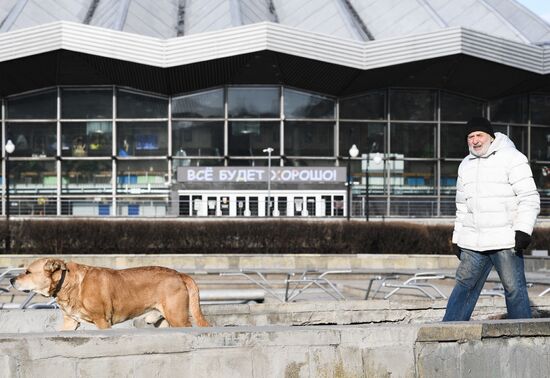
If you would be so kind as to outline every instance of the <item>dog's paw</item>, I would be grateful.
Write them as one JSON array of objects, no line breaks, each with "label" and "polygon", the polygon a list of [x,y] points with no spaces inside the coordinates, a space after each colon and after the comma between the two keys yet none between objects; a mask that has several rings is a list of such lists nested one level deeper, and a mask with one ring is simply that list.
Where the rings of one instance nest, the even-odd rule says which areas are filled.
[{"label": "dog's paw", "polygon": [[154,327],[158,328],[160,324],[164,319],[159,311],[154,310],[147,313],[133,320],[133,324],[135,328],[150,328]]}]

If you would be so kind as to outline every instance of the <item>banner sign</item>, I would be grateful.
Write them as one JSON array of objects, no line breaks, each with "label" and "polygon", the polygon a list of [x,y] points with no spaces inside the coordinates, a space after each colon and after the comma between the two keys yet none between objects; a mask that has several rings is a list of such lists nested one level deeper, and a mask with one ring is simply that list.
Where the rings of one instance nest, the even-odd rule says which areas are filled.
[{"label": "banner sign", "polygon": [[[269,167],[178,167],[177,172],[177,182],[268,182]],[[346,180],[346,167],[271,167],[271,182],[290,183],[344,183]]]}]

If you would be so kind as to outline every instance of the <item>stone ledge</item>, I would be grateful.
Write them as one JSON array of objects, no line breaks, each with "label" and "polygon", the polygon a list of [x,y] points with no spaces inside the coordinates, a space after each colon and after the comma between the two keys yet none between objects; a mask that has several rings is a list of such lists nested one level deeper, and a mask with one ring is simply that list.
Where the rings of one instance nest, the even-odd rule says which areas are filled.
[{"label": "stone ledge", "polygon": [[[205,272],[218,269],[309,269],[313,267],[317,269],[355,269],[389,271],[394,270],[446,270],[454,272],[459,262],[454,255],[431,255],[411,254],[407,255],[391,254],[273,254],[266,255],[258,254],[156,254],[152,255],[140,254],[125,254],[85,255],[80,254],[60,255],[41,255],[23,254],[19,255],[0,255],[0,266],[9,267],[24,267],[37,258],[51,256],[91,265],[119,268],[148,265],[156,265],[169,266],[190,271]],[[550,272],[550,257],[543,257],[525,256],[525,272]]]},{"label": "stone ledge", "polygon": [[482,321],[458,322],[453,322],[423,325],[419,329],[417,341],[420,342],[470,341],[493,338],[514,337],[522,336],[527,337],[546,337],[550,336],[550,319],[521,319],[517,320]]},{"label": "stone ledge", "polygon": [[[328,325],[393,324],[413,324],[439,323],[444,316],[446,301],[430,299],[400,302],[391,300],[323,301],[313,302],[252,304],[204,305],[203,312],[213,326],[256,326],[279,325],[297,326],[306,325]],[[0,310],[0,332],[35,332],[52,331],[58,329],[62,322],[61,310]],[[509,334],[530,336],[547,335],[545,327],[537,328],[536,324],[545,319],[535,319],[530,326],[515,322],[501,323],[497,326],[485,326],[480,337],[503,337]],[[478,321],[504,317],[507,311],[503,299],[483,298],[478,303],[475,309],[473,319]],[[531,302],[533,311],[537,316],[550,314],[550,296],[537,298]],[[149,327],[141,317],[115,326],[119,328],[142,328]],[[462,339],[474,336],[455,329],[447,337],[453,340]],[[83,323],[81,329],[95,329],[94,325]],[[433,338],[426,329],[424,338]],[[470,326],[476,322],[462,323]],[[520,329],[515,329],[517,324],[521,324]]]},{"label": "stone ledge", "polygon": [[[380,270],[411,270],[426,269],[455,270],[458,265],[458,261],[454,255],[415,255],[365,254],[226,254],[157,254],[151,255],[141,254],[129,255],[131,254],[89,255],[72,254],[70,255],[54,255],[59,258],[90,265],[120,268],[148,265],[157,265],[168,266],[189,271],[203,271],[229,269],[233,270],[246,269],[285,269],[289,270],[298,269],[329,269],[338,270],[345,269]],[[0,266],[15,267],[25,266],[36,259],[47,255],[0,255]]]},{"label": "stone ledge", "polygon": [[416,341],[419,342],[467,341],[472,340],[480,340],[482,333],[482,324],[473,322],[450,322],[448,323],[429,324],[420,326]]},{"label": "stone ledge", "polygon": [[0,334],[0,376],[56,378],[63,376],[186,376],[215,378],[232,376],[247,377],[357,377],[368,376],[423,377],[458,377],[471,375],[509,377],[536,375],[549,370],[550,338],[540,336],[550,331],[550,320],[516,322],[520,326],[514,328],[514,321],[498,321],[421,324],[298,327],[290,326],[182,328],[172,329],[123,329],[15,334]]}]

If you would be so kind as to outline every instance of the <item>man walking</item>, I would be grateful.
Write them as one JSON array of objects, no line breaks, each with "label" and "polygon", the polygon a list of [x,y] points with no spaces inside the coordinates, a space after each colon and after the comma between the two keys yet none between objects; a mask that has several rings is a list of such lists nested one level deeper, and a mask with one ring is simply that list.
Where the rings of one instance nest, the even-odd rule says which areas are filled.
[{"label": "man walking", "polygon": [[540,200],[527,158],[516,149],[512,141],[504,134],[494,132],[491,124],[486,118],[476,117],[467,122],[467,141],[470,154],[464,158],[459,167],[458,174],[456,200],[456,218],[452,241],[460,261],[456,274],[456,283],[448,302],[446,311],[443,321],[466,321],[470,318],[484,284],[493,265],[496,269],[504,288],[507,310],[509,319],[532,318],[524,270],[523,251],[531,243],[531,236],[540,208]]}]

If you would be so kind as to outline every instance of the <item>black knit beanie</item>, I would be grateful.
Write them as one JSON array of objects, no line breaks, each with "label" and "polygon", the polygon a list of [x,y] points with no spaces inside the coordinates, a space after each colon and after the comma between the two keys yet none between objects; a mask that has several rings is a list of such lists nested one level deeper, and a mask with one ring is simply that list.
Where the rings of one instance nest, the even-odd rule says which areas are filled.
[{"label": "black knit beanie", "polygon": [[466,137],[471,133],[476,131],[480,131],[484,132],[488,134],[492,137],[495,138],[494,130],[489,120],[483,117],[474,117],[467,122],[466,129]]}]

